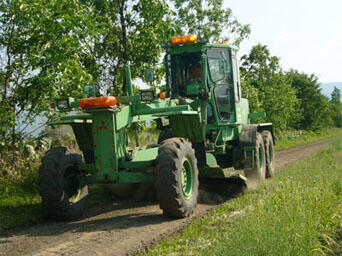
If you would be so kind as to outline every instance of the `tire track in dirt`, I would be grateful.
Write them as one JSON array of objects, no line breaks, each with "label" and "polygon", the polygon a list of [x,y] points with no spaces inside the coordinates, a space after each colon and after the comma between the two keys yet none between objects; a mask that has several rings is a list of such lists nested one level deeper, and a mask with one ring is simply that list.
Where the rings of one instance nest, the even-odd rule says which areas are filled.
[{"label": "tire track in dirt", "polygon": [[[125,201],[118,201],[102,206],[95,207],[87,210],[85,215],[80,221],[66,222],[45,222],[37,225],[9,230],[0,236],[0,256],[7,255],[37,255],[41,256],[52,255],[126,255],[132,252],[146,248],[151,245],[188,225],[195,218],[199,218],[220,205],[217,203],[211,202],[206,204],[202,203],[198,205],[192,217],[183,219],[169,219],[163,216],[161,211],[156,203],[139,202],[131,200]],[[327,148],[333,139],[329,139],[316,142],[308,145],[300,146],[280,151],[276,151],[276,170],[278,171],[290,164],[323,149]]]}]

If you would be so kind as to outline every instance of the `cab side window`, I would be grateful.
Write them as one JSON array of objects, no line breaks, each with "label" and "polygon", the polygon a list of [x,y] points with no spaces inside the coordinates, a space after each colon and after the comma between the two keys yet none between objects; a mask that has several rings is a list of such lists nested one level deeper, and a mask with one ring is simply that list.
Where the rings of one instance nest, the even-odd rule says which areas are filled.
[{"label": "cab side window", "polygon": [[209,73],[211,81],[217,85],[222,84],[229,84],[231,79],[231,69],[229,65],[229,53],[228,49],[209,49],[207,52],[208,59]]}]

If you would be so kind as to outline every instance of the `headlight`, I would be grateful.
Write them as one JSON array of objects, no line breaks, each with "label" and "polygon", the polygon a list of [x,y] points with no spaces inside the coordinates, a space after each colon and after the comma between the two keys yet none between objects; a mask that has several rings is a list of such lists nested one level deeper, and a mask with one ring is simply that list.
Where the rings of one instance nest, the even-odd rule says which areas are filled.
[{"label": "headlight", "polygon": [[153,101],[154,99],[154,92],[152,91],[140,91],[140,100],[143,101]]},{"label": "headlight", "polygon": [[67,99],[58,99],[56,103],[58,109],[61,110],[69,109],[70,108],[69,104],[69,100]]},{"label": "headlight", "polygon": [[75,99],[71,97],[68,98],[60,99],[55,100],[53,107],[58,111],[64,111],[72,109],[74,106],[75,108]]}]

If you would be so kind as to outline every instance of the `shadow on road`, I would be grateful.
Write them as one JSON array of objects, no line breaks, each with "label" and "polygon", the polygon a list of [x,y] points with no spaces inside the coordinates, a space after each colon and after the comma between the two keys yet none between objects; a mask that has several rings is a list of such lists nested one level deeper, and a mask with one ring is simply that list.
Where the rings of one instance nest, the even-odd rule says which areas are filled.
[{"label": "shadow on road", "polygon": [[[0,238],[5,238],[11,236],[23,235],[36,237],[43,236],[56,236],[68,232],[85,232],[108,231],[118,229],[126,229],[158,224],[166,222],[172,222],[178,220],[165,217],[156,202],[146,202],[129,199],[127,200],[113,200],[104,204],[94,205],[88,209],[80,220],[67,222],[68,221],[58,221],[43,219],[37,224],[5,231]],[[218,205],[232,198],[236,197],[244,191],[245,185],[241,180],[233,179],[206,179],[200,181],[199,195],[198,199],[199,203],[213,206]]]}]

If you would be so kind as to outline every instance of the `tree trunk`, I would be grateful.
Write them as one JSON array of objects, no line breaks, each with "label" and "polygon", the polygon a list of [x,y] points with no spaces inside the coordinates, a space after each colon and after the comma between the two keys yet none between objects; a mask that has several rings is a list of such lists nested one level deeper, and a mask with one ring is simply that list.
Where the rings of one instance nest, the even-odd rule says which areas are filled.
[{"label": "tree trunk", "polygon": [[[119,5],[120,19],[121,29],[122,33],[122,37],[123,55],[123,63],[125,66],[128,62],[127,45],[127,30],[125,18],[125,14],[127,6],[126,5],[126,0],[122,0]],[[123,83],[122,90],[125,95],[127,90],[126,85],[126,79],[124,75],[123,78]]]},{"label": "tree trunk", "polygon": [[11,139],[12,139],[11,143],[12,157],[12,164],[13,166],[17,165],[15,163],[15,145],[16,139],[15,135],[16,137],[15,131],[16,133],[15,125],[13,125],[12,130]]}]

